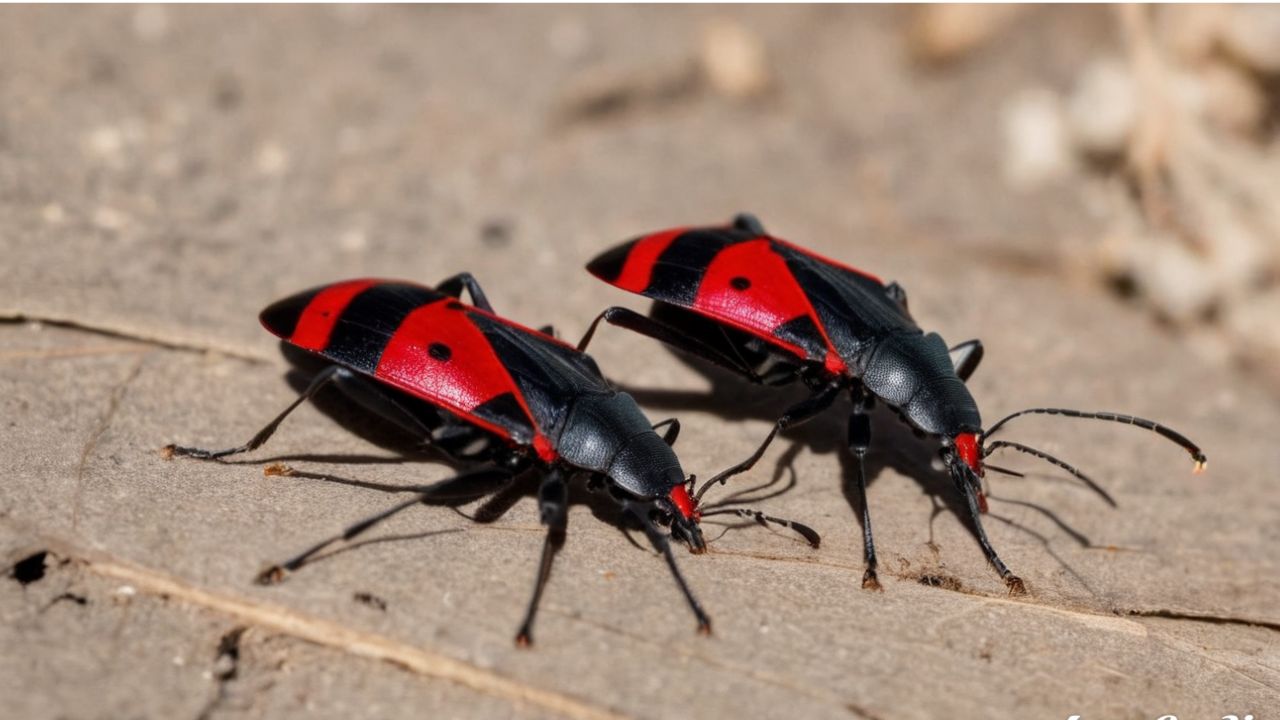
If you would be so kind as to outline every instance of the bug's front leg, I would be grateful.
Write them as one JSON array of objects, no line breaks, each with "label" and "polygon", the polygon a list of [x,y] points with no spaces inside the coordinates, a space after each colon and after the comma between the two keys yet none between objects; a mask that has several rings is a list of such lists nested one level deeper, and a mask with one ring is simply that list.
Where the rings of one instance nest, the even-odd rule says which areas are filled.
[{"label": "bug's front leg", "polygon": [[863,589],[878,590],[882,589],[877,576],[877,562],[866,490],[865,458],[871,444],[871,433],[870,416],[871,401],[864,391],[854,393],[854,408],[849,418],[848,435],[848,446],[854,458],[855,474],[854,485],[861,508],[861,520],[864,544],[865,569],[862,584]]},{"label": "bug's front leg", "polygon": [[981,521],[981,510],[976,489],[978,484],[976,476],[966,463],[955,455],[954,448],[948,447],[943,449],[943,459],[952,475],[954,483],[964,498],[979,543],[988,560],[1005,582],[1011,595],[1022,595],[1026,593],[1025,585],[1021,578],[1014,574],[999,557],[989,541]]}]

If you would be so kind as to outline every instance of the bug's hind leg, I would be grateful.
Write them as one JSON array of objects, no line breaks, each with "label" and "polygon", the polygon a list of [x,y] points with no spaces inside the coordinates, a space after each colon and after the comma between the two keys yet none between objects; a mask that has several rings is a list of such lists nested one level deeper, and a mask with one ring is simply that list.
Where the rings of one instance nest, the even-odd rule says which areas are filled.
[{"label": "bug's hind leg", "polygon": [[865,589],[878,590],[882,589],[877,576],[877,561],[866,489],[865,458],[869,448],[871,439],[871,431],[869,409],[865,402],[856,402],[854,410],[849,419],[848,436],[848,445],[853,456],[856,476],[855,487],[861,508],[861,521],[863,533],[865,568],[861,586]]},{"label": "bug's hind leg", "polygon": [[326,368],[315,376],[307,388],[284,410],[243,445],[219,450],[210,450],[198,448],[170,445],[164,449],[172,455],[187,456],[199,459],[215,459],[251,451],[261,446],[271,437],[286,417],[305,401],[315,396],[319,391],[345,374],[351,374],[350,370],[334,364]]},{"label": "bug's hind leg", "polygon": [[543,478],[538,495],[541,524],[547,526],[547,532],[542,549],[538,572],[533,593],[523,621],[515,639],[517,646],[526,647],[532,645],[532,627],[544,589],[549,579],[555,555],[563,545],[567,523],[568,498],[567,487],[563,474],[558,470],[553,469]]},{"label": "bug's hind leg", "polygon": [[492,314],[494,310],[478,282],[470,272],[463,272],[445,279],[437,285],[436,289],[441,292],[460,299],[462,290],[466,289],[470,295],[474,306]]},{"label": "bug's hind leg", "polygon": [[219,450],[210,450],[198,448],[170,445],[165,449],[172,455],[185,456],[201,459],[216,459],[252,451],[264,444],[275,432],[286,417],[304,402],[314,397],[320,390],[332,384],[362,407],[384,418],[420,438],[430,437],[430,429],[420,420],[372,381],[345,367],[338,365],[331,365],[316,375],[306,389],[284,410],[243,445]]}]

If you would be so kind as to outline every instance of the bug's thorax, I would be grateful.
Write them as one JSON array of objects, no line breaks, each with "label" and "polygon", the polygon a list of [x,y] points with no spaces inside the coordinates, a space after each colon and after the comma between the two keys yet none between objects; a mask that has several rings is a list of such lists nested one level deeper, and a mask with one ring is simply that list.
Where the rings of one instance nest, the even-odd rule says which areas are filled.
[{"label": "bug's thorax", "polygon": [[632,397],[625,393],[615,392],[607,394],[585,394],[574,399],[558,432],[557,451],[560,457],[575,467],[604,475],[617,487],[640,499],[668,498],[674,503],[676,497],[669,497],[675,488],[683,488],[685,475],[673,450],[654,430]]},{"label": "bug's thorax", "polygon": [[965,433],[975,433],[981,430],[981,417],[976,403],[964,382],[957,376],[945,342],[937,333],[917,333],[895,333],[885,336],[866,352],[861,359],[861,381],[866,389],[902,414],[913,426],[930,435],[952,438]]}]

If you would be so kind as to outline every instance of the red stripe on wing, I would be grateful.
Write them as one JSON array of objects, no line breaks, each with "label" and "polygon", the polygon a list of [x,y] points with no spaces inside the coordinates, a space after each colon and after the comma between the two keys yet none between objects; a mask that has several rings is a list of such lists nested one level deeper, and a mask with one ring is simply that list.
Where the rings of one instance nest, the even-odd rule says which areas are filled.
[{"label": "red stripe on wing", "polygon": [[752,333],[781,346],[801,357],[809,357],[806,350],[781,339],[775,333],[780,326],[798,317],[807,316],[811,318],[828,350],[826,359],[827,369],[833,372],[842,372],[846,367],[834,348],[808,298],[792,275],[784,259],[772,250],[770,239],[763,237],[729,246],[719,252],[708,266],[700,283],[692,308],[708,316]]},{"label": "red stripe on wing", "polygon": [[535,433],[532,444],[543,459],[550,460],[555,457],[554,449],[538,428],[519,388],[496,354],[483,332],[467,319],[468,307],[450,299],[434,302],[416,309],[407,316],[385,347],[375,373],[377,378],[419,397],[441,405],[473,423],[506,437],[511,437],[510,431],[472,413],[477,407],[503,394],[512,393]]},{"label": "red stripe on wing", "polygon": [[289,340],[294,344],[309,350],[320,352],[326,348],[333,329],[343,311],[357,295],[380,281],[371,279],[362,279],[338,283],[325,288],[315,296],[303,311]]},{"label": "red stripe on wing", "polygon": [[622,271],[613,284],[624,289],[641,294],[650,283],[656,261],[675,239],[686,232],[687,228],[676,228],[649,235],[636,241],[628,255]]}]

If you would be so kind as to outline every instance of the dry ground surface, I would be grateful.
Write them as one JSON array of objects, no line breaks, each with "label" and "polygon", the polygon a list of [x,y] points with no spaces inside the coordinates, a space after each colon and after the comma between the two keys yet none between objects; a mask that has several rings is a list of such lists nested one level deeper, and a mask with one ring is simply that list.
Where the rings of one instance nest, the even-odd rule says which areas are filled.
[{"label": "dry ground surface", "polygon": [[[1200,718],[1280,712],[1280,564],[1275,482],[1280,407],[1256,380],[1207,359],[1101,289],[1057,272],[1056,248],[1088,238],[1099,218],[1068,183],[1013,196],[998,178],[997,105],[1024,78],[1061,84],[1086,53],[1115,42],[1107,13],[1071,8],[1042,11],[1004,41],[946,69],[922,70],[905,59],[899,10],[846,8],[7,8],[0,10],[0,437],[0,555],[11,573],[0,581],[0,713],[12,718],[335,717],[1019,717]],[[953,341],[981,335],[988,354],[971,385],[988,418],[1034,404],[1124,410],[1164,420],[1201,441],[1212,461],[1199,477],[1183,452],[1141,431],[1069,421],[1027,421],[1015,436],[1080,462],[1116,496],[1118,510],[1054,472],[993,480],[992,540],[1031,591],[1010,599],[963,522],[946,481],[928,468],[929,446],[878,415],[870,496],[884,570],[884,592],[861,590],[860,530],[842,487],[841,413],[785,436],[753,477],[796,476],[795,488],[762,506],[821,530],[821,550],[757,527],[727,531],[707,555],[678,558],[715,621],[714,637],[699,637],[660,560],[577,503],[530,651],[511,643],[534,571],[542,533],[529,497],[485,524],[445,508],[424,508],[391,521],[370,544],[329,557],[273,588],[251,583],[258,569],[450,470],[409,455],[335,407],[300,409],[271,444],[240,464],[165,460],[156,450],[172,441],[218,446],[239,442],[294,397],[275,343],[255,323],[255,312],[278,296],[340,277],[383,275],[431,282],[465,268],[477,273],[497,308],[530,325],[549,322],[574,339],[607,303],[635,303],[580,270],[599,249],[650,228],[721,221],[740,208],[754,210],[776,232],[904,283],[918,319]],[[678,447],[687,470],[706,475],[747,454],[795,393],[715,382],[649,340],[609,329],[594,344],[601,366],[638,393],[654,419],[676,413],[685,425]],[[774,74],[767,92],[741,101],[703,81],[696,64],[706,24],[729,16],[762,39]],[[261,467],[274,459],[325,478],[264,476]]]}]

